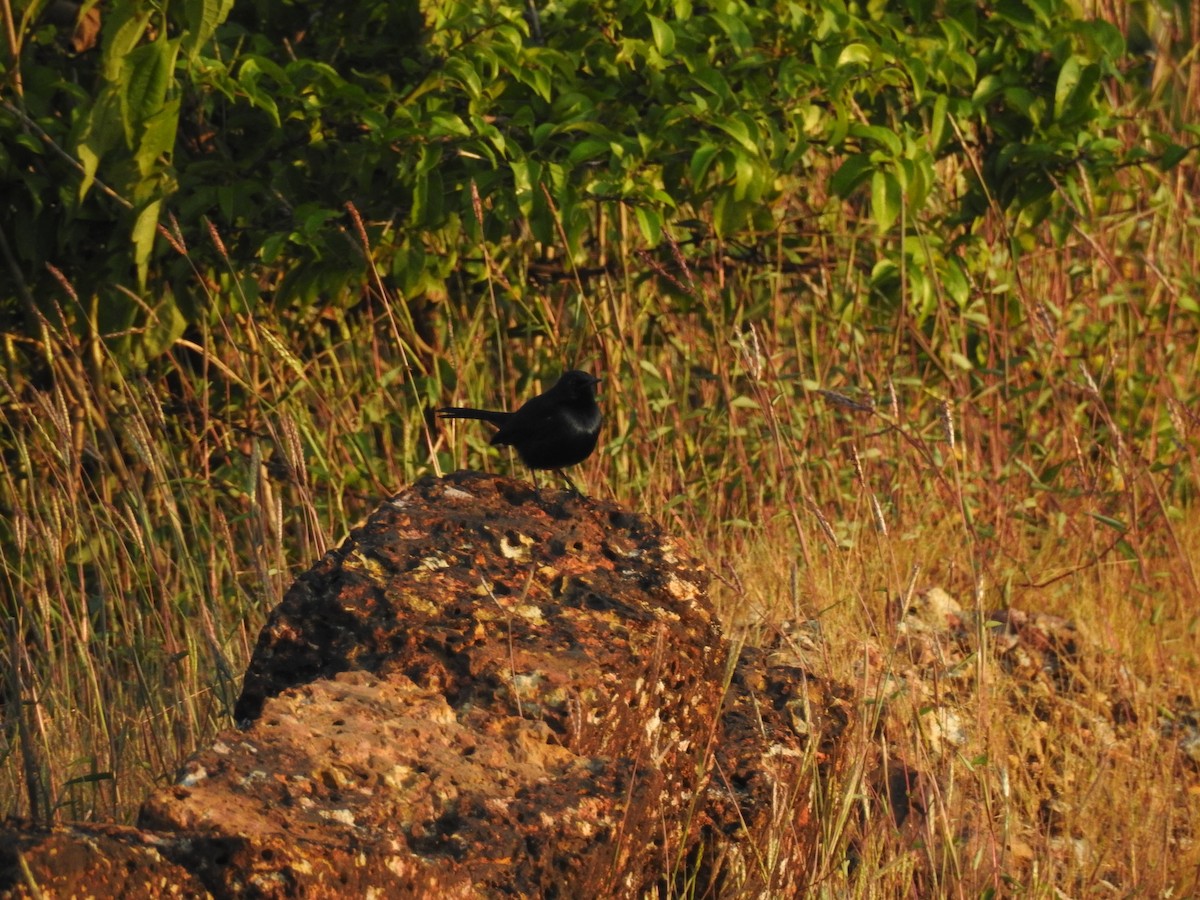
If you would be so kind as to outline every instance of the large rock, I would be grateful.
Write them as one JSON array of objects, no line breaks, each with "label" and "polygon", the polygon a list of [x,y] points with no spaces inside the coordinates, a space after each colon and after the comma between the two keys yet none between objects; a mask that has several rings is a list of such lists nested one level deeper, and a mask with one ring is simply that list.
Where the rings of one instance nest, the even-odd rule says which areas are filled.
[{"label": "large rock", "polygon": [[122,826],[82,824],[52,828],[35,828],[16,820],[6,820],[0,830],[0,897],[57,898],[193,898],[206,896],[206,889],[202,880],[183,866],[172,861],[171,856],[187,839],[169,835],[161,836]]},{"label": "large rock", "polygon": [[[139,821],[141,838],[215,896],[636,897],[668,884],[726,896],[787,895],[802,886],[818,829],[807,803],[818,766],[835,765],[847,707],[802,669],[767,665],[764,655],[747,649],[734,663],[706,596],[707,577],[701,566],[650,522],[608,503],[483,475],[462,473],[443,479],[425,479],[386,503],[294,585],[260,634],[236,713],[245,729],[226,732],[187,763],[176,785],[145,802]],[[38,853],[21,857],[46,888],[57,873]]]}]

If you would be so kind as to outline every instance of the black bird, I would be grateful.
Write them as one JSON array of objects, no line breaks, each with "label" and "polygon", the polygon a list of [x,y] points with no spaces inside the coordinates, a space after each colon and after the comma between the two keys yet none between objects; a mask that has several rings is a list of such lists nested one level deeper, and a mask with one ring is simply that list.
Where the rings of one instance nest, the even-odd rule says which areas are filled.
[{"label": "black bird", "polygon": [[564,373],[549,390],[528,400],[514,412],[497,411],[458,407],[445,407],[437,410],[439,418],[484,420],[498,427],[490,442],[493,446],[512,446],[525,465],[533,470],[554,469],[575,490],[574,483],[560,470],[584,461],[595,449],[602,420],[602,414],[596,400],[596,386],[601,379],[580,370],[571,370]]}]

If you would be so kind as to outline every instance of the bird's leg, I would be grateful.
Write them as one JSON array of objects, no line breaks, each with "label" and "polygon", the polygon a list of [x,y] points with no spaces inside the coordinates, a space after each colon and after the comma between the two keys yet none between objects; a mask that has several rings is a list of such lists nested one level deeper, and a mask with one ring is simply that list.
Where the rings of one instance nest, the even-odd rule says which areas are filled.
[{"label": "bird's leg", "polygon": [[564,480],[570,491],[578,495],[581,495],[581,493],[572,480],[566,474],[563,469],[554,469],[555,473]]}]

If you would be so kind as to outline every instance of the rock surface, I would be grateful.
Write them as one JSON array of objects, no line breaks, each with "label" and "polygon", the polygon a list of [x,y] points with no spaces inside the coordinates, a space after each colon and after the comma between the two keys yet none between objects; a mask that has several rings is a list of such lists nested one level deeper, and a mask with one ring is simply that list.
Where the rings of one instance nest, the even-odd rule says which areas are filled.
[{"label": "rock surface", "polygon": [[[769,665],[765,654],[745,649],[734,662],[707,600],[705,571],[654,525],[609,503],[480,474],[461,473],[444,479],[425,479],[390,500],[294,584],[261,633],[235,714],[245,728],[226,732],[187,763],[176,785],[145,802],[136,828],[117,841],[122,852],[154,853],[172,871],[153,887],[125,884],[122,897],[163,896],[199,882],[214,897],[492,897],[638,897],[691,884],[697,896],[785,896],[801,889],[819,830],[807,804],[816,772],[840,765],[840,740],[851,707],[799,666]],[[77,832],[55,832],[20,854],[31,883],[70,895],[44,846],[79,838]],[[9,876],[0,887],[22,897],[21,876]],[[139,861],[150,885],[153,865]]]},{"label": "rock surface", "polygon": [[170,858],[179,848],[177,837],[149,834],[131,827],[80,824],[52,829],[32,828],[20,821],[8,820],[0,828],[0,897],[84,898],[204,897],[206,889],[201,879]]}]

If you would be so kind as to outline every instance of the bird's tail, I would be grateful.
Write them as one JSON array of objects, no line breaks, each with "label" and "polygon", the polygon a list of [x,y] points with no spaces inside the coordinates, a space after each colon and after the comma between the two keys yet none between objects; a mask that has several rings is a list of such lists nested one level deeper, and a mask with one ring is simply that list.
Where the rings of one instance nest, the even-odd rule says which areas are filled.
[{"label": "bird's tail", "polygon": [[512,413],[508,412],[459,407],[445,407],[437,410],[438,417],[450,419],[471,419],[485,421],[497,426],[502,425]]}]

